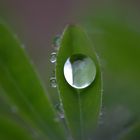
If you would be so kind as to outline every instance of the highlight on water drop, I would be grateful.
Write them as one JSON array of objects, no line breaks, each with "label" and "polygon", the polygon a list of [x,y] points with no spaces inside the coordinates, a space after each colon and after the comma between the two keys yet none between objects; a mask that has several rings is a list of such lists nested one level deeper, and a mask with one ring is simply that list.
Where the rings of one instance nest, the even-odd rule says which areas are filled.
[{"label": "highlight on water drop", "polygon": [[56,52],[52,52],[54,53],[51,53],[50,57],[50,61],[51,63],[55,63],[56,61]]},{"label": "highlight on water drop", "polygon": [[64,65],[64,76],[69,85],[73,87],[74,88],[79,89],[83,89],[87,87],[95,80],[96,74],[96,66],[93,60],[89,57],[83,54],[75,54],[71,56],[70,56],[66,61]]}]

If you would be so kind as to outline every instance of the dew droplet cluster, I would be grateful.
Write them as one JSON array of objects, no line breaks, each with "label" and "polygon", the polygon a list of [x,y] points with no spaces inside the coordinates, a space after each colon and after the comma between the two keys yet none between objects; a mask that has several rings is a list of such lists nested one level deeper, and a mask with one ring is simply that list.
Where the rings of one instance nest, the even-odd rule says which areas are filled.
[{"label": "dew droplet cluster", "polygon": [[[56,35],[53,40],[53,45],[52,43],[54,50],[55,51],[51,53],[50,58],[50,62],[55,65],[57,57],[57,51],[59,50],[60,42],[61,37],[60,39],[61,36],[60,35]],[[54,72],[52,76],[50,78],[50,85],[52,88],[56,88],[57,86],[57,84],[55,74],[55,69]]]}]

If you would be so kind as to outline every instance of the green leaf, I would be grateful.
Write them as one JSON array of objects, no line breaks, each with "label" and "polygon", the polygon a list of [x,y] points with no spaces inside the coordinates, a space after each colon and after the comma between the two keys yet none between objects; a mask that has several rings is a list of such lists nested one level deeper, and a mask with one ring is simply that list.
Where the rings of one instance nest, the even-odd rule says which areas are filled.
[{"label": "green leaf", "polygon": [[[60,94],[60,99],[62,103],[64,110],[65,118],[69,129],[72,135],[75,140],[79,140],[92,139],[92,138],[94,131],[95,127],[96,128],[100,110],[101,104],[101,99],[102,95],[101,93],[102,89],[101,74],[99,63],[93,47],[84,31],[79,27],[75,25],[69,25],[65,30],[61,39],[60,47],[58,53],[57,57],[56,70],[56,76],[58,87]],[[95,64],[96,68],[96,77],[94,81],[91,85],[86,88],[78,90],[70,86],[66,81],[63,73],[64,65],[67,59],[73,55],[77,55],[75,54],[82,54],[87,56],[91,58]],[[92,70],[88,72],[88,73],[92,72]]]},{"label": "green leaf", "polygon": [[0,115],[0,139],[3,140],[20,140],[18,139],[23,140],[32,140],[32,138],[27,131],[23,128],[22,128],[15,122],[10,119],[6,117],[1,117]]},{"label": "green leaf", "polygon": [[0,94],[6,96],[8,100],[18,108],[18,112],[25,120],[26,121],[34,127],[38,129],[44,134],[46,138],[53,140],[57,140],[59,139],[64,140],[64,134],[60,122],[56,121],[56,116],[52,107],[50,104],[46,95],[46,91],[44,89],[33,67],[29,61],[29,60],[24,50],[15,36],[11,32],[4,24],[0,24],[0,89],[2,89],[2,93],[0,90]]}]

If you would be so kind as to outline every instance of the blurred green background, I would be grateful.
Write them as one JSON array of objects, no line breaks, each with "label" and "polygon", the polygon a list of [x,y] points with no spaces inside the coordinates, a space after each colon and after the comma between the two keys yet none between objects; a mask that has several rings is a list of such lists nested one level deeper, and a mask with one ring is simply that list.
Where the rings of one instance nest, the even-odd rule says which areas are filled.
[{"label": "blurred green background", "polygon": [[54,68],[49,61],[50,54],[53,50],[52,42],[54,36],[61,33],[67,24],[72,23],[81,24],[91,39],[98,54],[100,59],[102,69],[104,89],[103,90],[103,114],[101,124],[95,137],[102,140],[105,136],[108,140],[113,139],[115,134],[119,135],[121,133],[132,124],[139,121],[140,115],[140,41],[140,17],[139,19],[140,11],[140,2],[137,0],[107,1],[99,0],[92,1],[94,0],[59,0],[61,1],[53,0],[11,0],[0,0],[0,18],[10,25],[21,41],[25,46],[25,48],[35,65],[43,81],[45,86],[49,92],[50,99],[56,104],[58,99],[56,94],[57,90],[50,88],[49,78]]}]

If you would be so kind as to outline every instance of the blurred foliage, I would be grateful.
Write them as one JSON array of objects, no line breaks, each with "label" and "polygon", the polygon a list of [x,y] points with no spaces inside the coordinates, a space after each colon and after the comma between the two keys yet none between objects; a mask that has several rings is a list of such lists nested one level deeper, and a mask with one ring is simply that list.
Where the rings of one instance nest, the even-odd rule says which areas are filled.
[{"label": "blurred foliage", "polygon": [[[15,112],[15,114],[24,120],[27,124],[33,128],[35,132],[39,135],[41,139],[46,139],[46,137],[52,140],[61,139],[63,140],[65,136],[63,126],[60,122],[55,120],[56,118],[56,114],[49,101],[43,86],[39,79],[37,74],[27,56],[24,49],[21,45],[17,38],[4,23],[0,23],[0,98],[2,107],[0,111],[2,116],[5,117],[5,111],[4,111],[10,104],[11,108],[11,110],[7,109],[6,114],[11,112]],[[9,123],[9,127],[15,127],[10,123]],[[9,139],[7,136],[4,140]],[[5,124],[1,124],[0,126],[4,125]],[[1,129],[3,129],[2,126]]]},{"label": "blurred foliage", "polygon": [[117,7],[107,9],[103,9],[95,15],[89,14],[83,19],[83,24],[86,28],[100,57],[102,70],[103,74],[103,83],[104,87],[103,98],[103,126],[98,131],[97,138],[102,140],[105,136],[108,140],[111,139],[115,139],[115,133],[119,134],[120,132],[125,131],[127,125],[131,125],[135,122],[139,122],[140,112],[139,108],[140,104],[139,100],[140,98],[140,85],[139,87],[140,79],[140,74],[139,76],[140,68],[140,31],[139,22],[140,24],[139,18],[136,18],[138,14],[133,11],[129,10],[121,9]]},{"label": "blurred foliage", "polygon": [[130,128],[128,130],[126,133],[126,134],[123,135],[125,136],[122,136],[121,140],[138,140],[140,137],[140,123],[137,123]]}]

